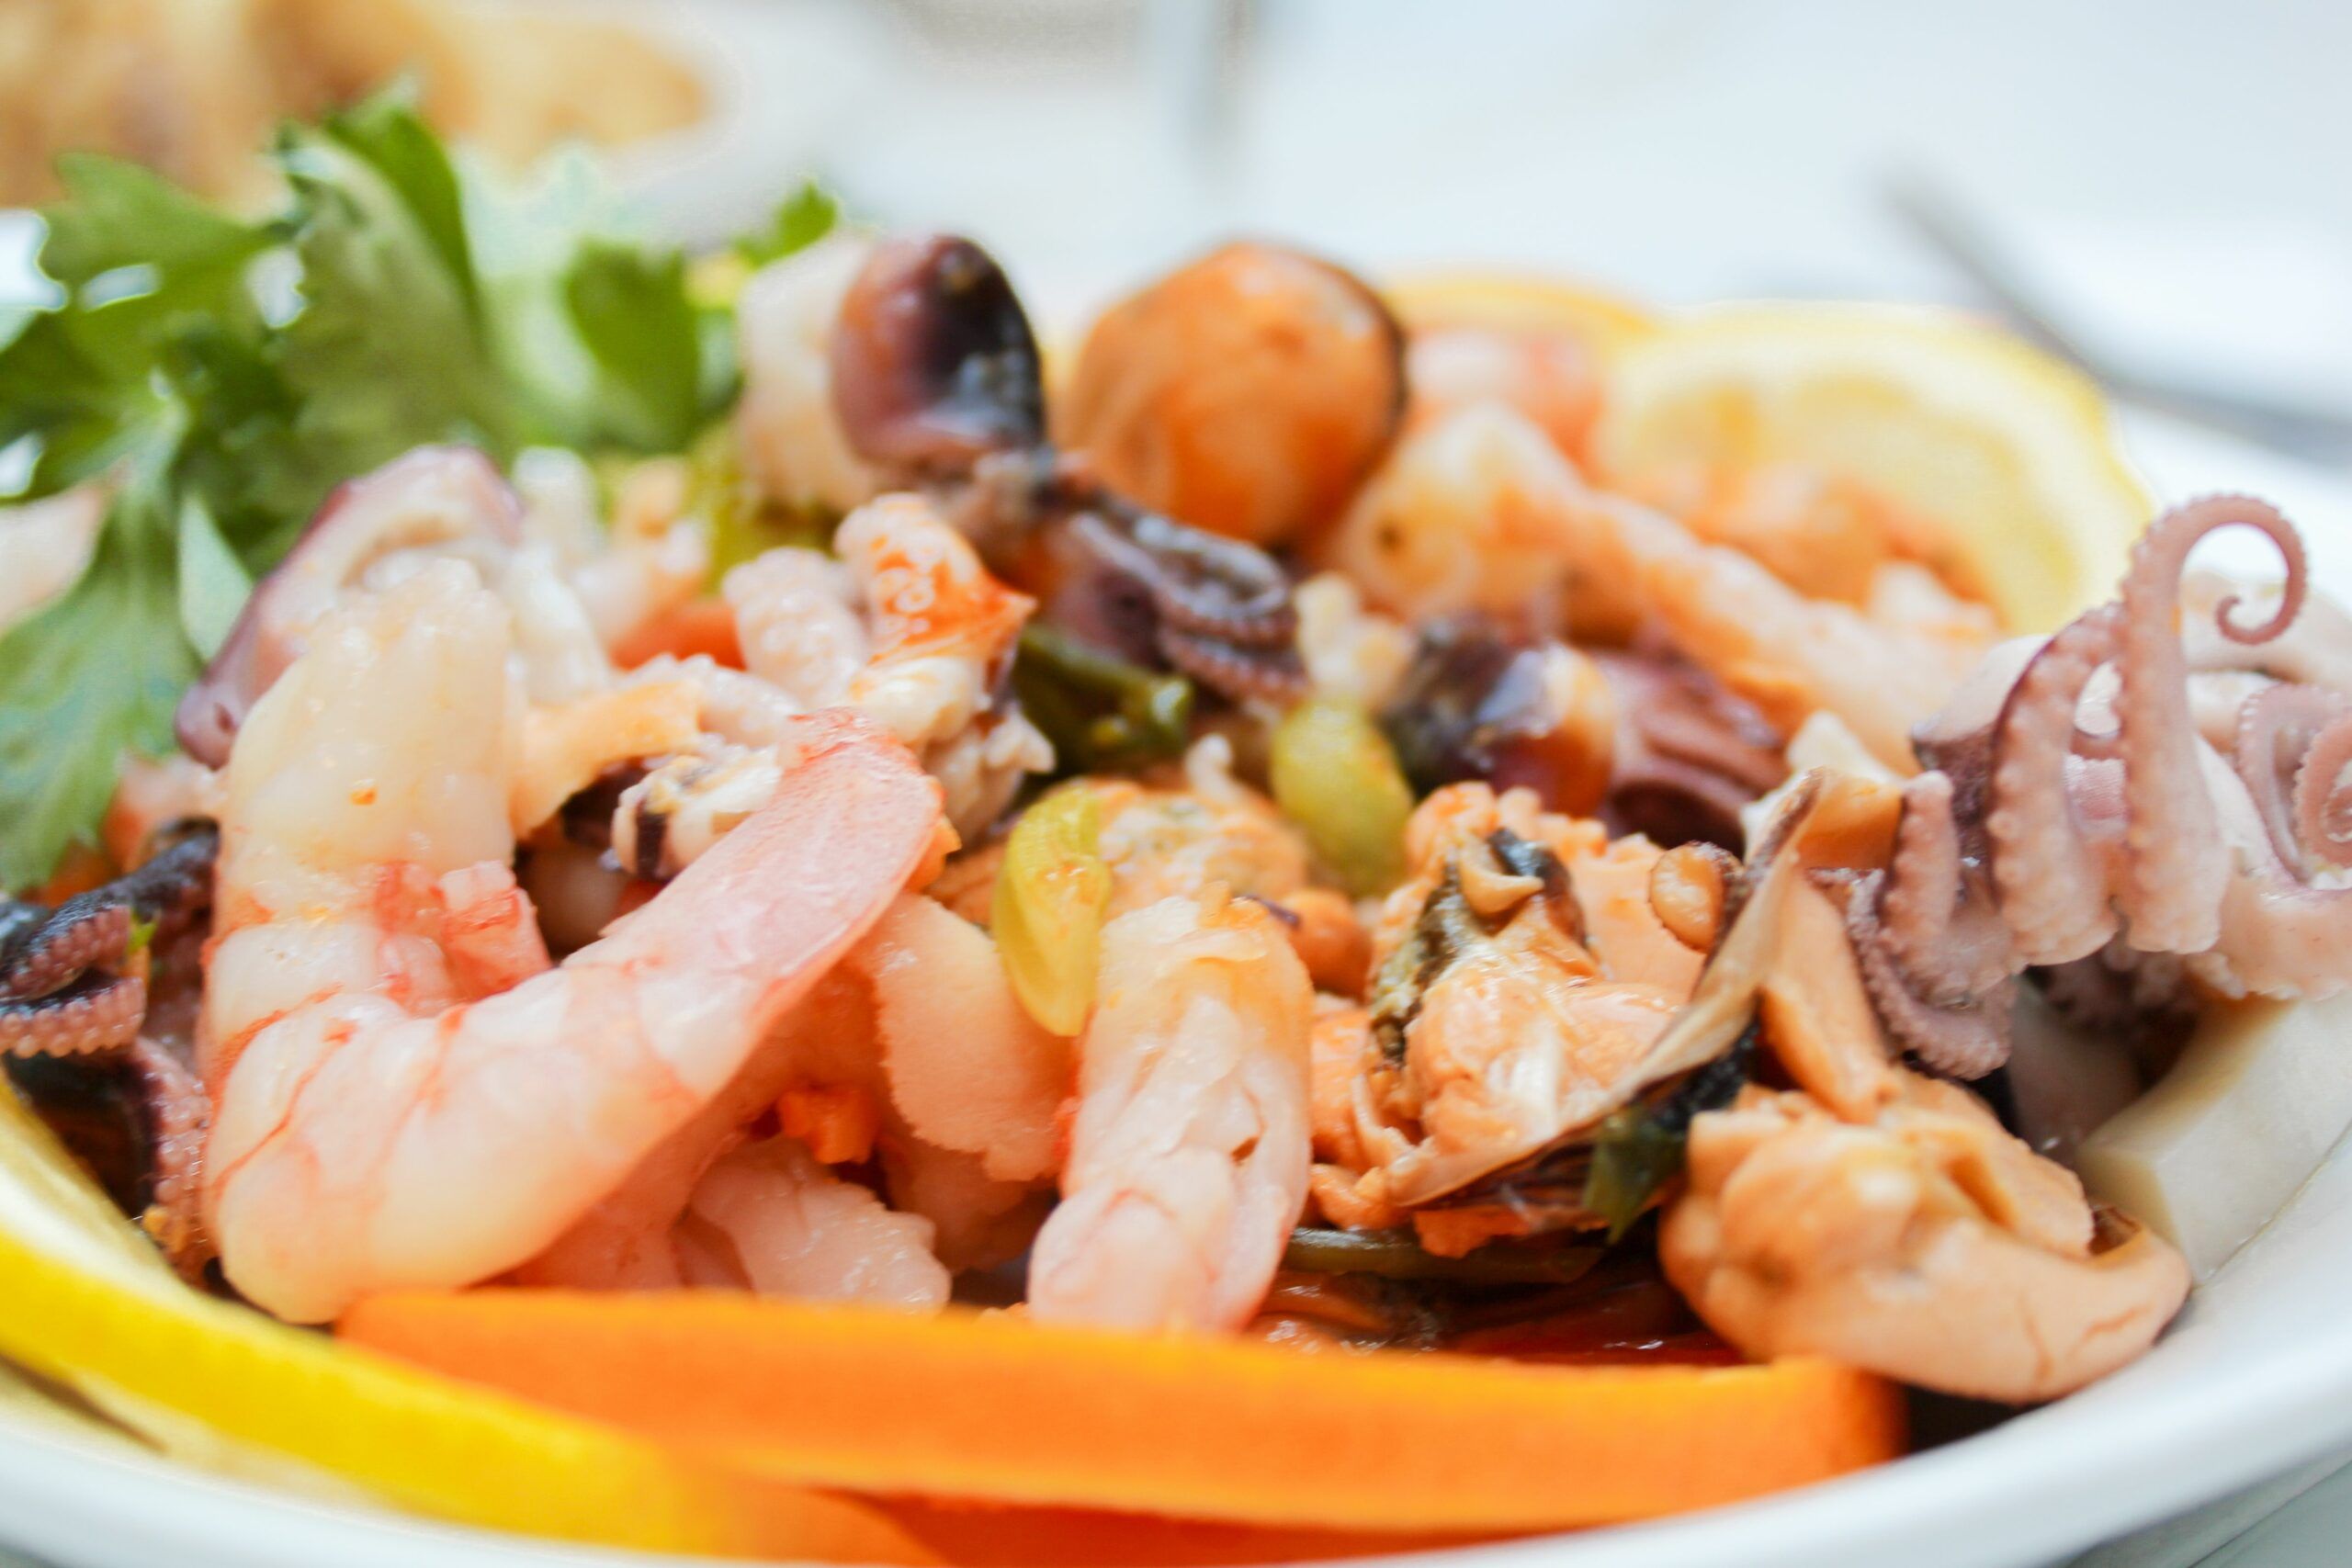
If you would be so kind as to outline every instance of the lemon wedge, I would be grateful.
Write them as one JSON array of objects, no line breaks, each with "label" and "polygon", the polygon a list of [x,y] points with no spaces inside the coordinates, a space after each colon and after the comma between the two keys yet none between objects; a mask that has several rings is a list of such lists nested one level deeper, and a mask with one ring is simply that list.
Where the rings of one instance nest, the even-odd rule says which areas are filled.
[{"label": "lemon wedge", "polygon": [[[0,1356],[68,1388],[156,1449],[190,1463],[322,1495],[370,1498],[458,1522],[564,1539],[668,1551],[786,1555],[865,1562],[924,1562],[931,1556],[877,1512],[853,1501],[749,1478],[603,1427],[428,1375],[188,1289],[74,1165],[47,1129],[0,1084]],[[23,1396],[0,1401],[0,1421],[38,1433]]]},{"label": "lemon wedge", "polygon": [[1487,327],[1520,331],[1551,331],[1569,335],[1607,355],[1630,345],[1659,331],[1657,318],[1633,301],[1589,287],[1530,276],[1463,272],[1407,276],[1384,283],[1380,291],[1398,318],[1409,328]]},{"label": "lemon wedge", "polygon": [[2071,367],[2002,333],[1949,313],[1886,305],[1736,305],[1692,311],[1621,346],[1592,449],[1606,476],[1620,481],[1684,465],[1795,463],[1860,485],[1935,525],[1960,570],[1982,588],[2013,630],[2046,630],[2110,593],[2152,510],[2150,496],[2115,449],[2107,408],[2094,386]]}]

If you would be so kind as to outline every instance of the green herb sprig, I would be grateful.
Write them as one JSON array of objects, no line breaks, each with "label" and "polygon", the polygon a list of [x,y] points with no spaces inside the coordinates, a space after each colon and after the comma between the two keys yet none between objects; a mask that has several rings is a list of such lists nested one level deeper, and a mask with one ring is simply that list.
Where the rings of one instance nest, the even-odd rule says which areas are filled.
[{"label": "green herb sprig", "polygon": [[[225,635],[252,583],[278,561],[331,488],[427,441],[471,443],[502,463],[530,444],[628,455],[685,451],[733,400],[736,382],[724,310],[692,297],[684,255],[616,232],[609,203],[553,180],[533,197],[503,196],[461,175],[403,92],[281,133],[273,152],[288,193],[282,211],[254,221],[219,209],[138,166],[96,156],[65,158],[39,260],[55,297],[0,336],[0,448],[28,466],[20,501],[89,483],[106,486],[109,508],[88,568],[68,592],[0,635],[0,888],[18,889],[44,879],[68,846],[93,837],[124,753],[166,752],[176,697]],[[838,217],[830,197],[801,190],[742,249],[763,262],[815,241]]]}]

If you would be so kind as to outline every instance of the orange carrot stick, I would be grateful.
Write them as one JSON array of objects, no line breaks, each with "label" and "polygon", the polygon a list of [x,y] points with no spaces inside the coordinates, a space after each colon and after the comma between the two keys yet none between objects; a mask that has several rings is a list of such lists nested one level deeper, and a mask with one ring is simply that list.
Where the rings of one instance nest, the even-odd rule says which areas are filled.
[{"label": "orange carrot stick", "polygon": [[695,1448],[782,1479],[879,1493],[987,1499],[1269,1524],[1398,1531],[1510,1531],[1617,1521],[1721,1504],[1840,1474],[1900,1452],[1904,1427],[1898,1393],[1876,1377],[1816,1359],[1737,1367],[1550,1367],[1442,1355],[1311,1353],[1189,1335],[1139,1336],[1036,1325],[1018,1315],[955,1310],[933,1317],[700,1292],[628,1295],[495,1290],[386,1296],[358,1303],[339,1328],[347,1338],[424,1365]]}]

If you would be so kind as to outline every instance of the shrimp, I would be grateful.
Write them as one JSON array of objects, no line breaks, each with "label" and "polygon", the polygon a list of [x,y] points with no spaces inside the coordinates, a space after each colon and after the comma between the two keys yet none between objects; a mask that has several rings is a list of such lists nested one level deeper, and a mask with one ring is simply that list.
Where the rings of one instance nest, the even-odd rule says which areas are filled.
[{"label": "shrimp", "polygon": [[831,1175],[793,1138],[779,1136],[741,1145],[716,1161],[696,1184],[678,1229],[682,1272],[686,1283],[808,1300],[858,1300],[911,1309],[935,1308],[945,1303],[952,1280],[933,1250],[934,1228],[930,1220],[888,1209],[871,1190]]},{"label": "shrimp", "polygon": [[919,496],[885,496],[852,514],[835,536],[839,564],[811,551],[780,548],[734,570],[724,584],[751,671],[798,706],[846,704],[871,716],[912,749],[946,791],[950,818],[961,833],[977,833],[1001,813],[1027,774],[1052,767],[1052,747],[1000,689],[1034,602],[1002,585],[983,568],[969,545]]},{"label": "shrimp", "polygon": [[854,453],[833,409],[831,345],[844,299],[874,247],[871,239],[839,232],[759,271],[745,285],[737,306],[738,342],[746,381],[736,416],[736,433],[746,468],[760,493],[786,507],[843,514],[876,496],[880,488],[876,476]]},{"label": "shrimp", "polygon": [[991,937],[925,897],[904,895],[851,958],[872,986],[886,1077],[893,1104],[927,1143],[977,1157],[989,1178],[1021,1182],[1050,1174],[1057,1156],[1057,1113],[1069,1090],[1073,1068],[1067,1043],[1032,1021],[1014,997]]},{"label": "shrimp", "polygon": [[710,525],[706,518],[687,509],[692,488],[688,468],[682,459],[665,458],[639,463],[622,478],[615,500],[604,548],[571,565],[568,577],[591,625],[605,648],[627,651],[645,629],[684,604],[700,592],[711,564]]},{"label": "shrimp", "polygon": [[1210,736],[1196,743],[1187,754],[1180,788],[1113,777],[1092,778],[1084,786],[1094,794],[1101,815],[1100,850],[1113,877],[1110,914],[1123,914],[1172,897],[1195,897],[1214,884],[1279,904],[1308,887],[1309,854],[1303,836],[1283,818],[1270,800],[1231,778],[1231,747],[1223,737]]},{"label": "shrimp", "polygon": [[[770,1033],[733,1079],[517,1276],[528,1283],[593,1289],[655,1289],[701,1281],[767,1292],[834,1297],[876,1296],[904,1305],[934,1304],[944,1296],[945,1268],[976,1267],[1019,1254],[1035,1224],[1035,1184],[1057,1160],[1057,1113],[1071,1077],[1067,1043],[1035,1027],[1012,998],[990,940],[921,896],[908,893]],[[787,1247],[789,1269],[715,1270],[707,1183],[723,1182],[726,1224],[750,1226],[769,1248]],[[790,1144],[722,1177],[719,1168],[746,1145],[746,1129],[773,1111]],[[820,1168],[879,1159],[891,1205]]]},{"label": "shrimp", "polygon": [[733,615],[745,671],[777,688],[802,709],[845,701],[854,678],[872,655],[866,630],[856,607],[857,585],[848,567],[818,550],[786,547],[773,549],[729,571],[720,589]]},{"label": "shrimp", "polygon": [[1702,541],[1740,548],[1791,587],[1808,597],[1863,604],[1879,567],[1897,557],[1890,511],[1858,485],[1839,481],[1796,464],[1768,464],[1751,468],[1695,466],[1647,474],[1623,485],[1623,492],[1673,515]]},{"label": "shrimp", "polygon": [[1525,416],[1493,401],[1469,404],[1406,436],[1362,492],[1327,546],[1322,563],[1349,573],[1378,605],[1416,617],[1465,611],[1558,620],[1583,640],[1624,641],[1647,626],[1663,632],[1673,648],[1757,705],[1784,733],[1823,708],[1837,714],[1887,765],[1911,772],[1910,728],[1934,713],[1991,644],[1998,630],[1991,611],[1948,592],[1926,568],[1903,559],[1877,564],[1858,604],[1807,598],[1738,548],[1704,543],[1675,520],[1623,497],[1589,490]]},{"label": "shrimp", "polygon": [[1659,1254],[1668,1277],[1712,1328],[1753,1358],[1821,1354],[1926,1388],[2015,1404],[2052,1399],[2104,1375],[2142,1354],[2178,1309],[2190,1284],[2187,1262],[2154,1234],[2096,1214],[2074,1175],[2008,1134],[1985,1105],[1958,1087],[1898,1069],[1899,1091],[1870,1122],[1843,1122],[1806,1094],[1747,1088],[1729,1110],[1699,1114],[1688,1134],[1688,1187],[1666,1213]]},{"label": "shrimp", "polygon": [[[1308,849],[1303,837],[1265,796],[1233,779],[1231,743],[1221,735],[1209,735],[1195,742],[1184,760],[1180,781],[1095,777],[1078,785],[1094,794],[1101,816],[1099,848],[1113,878],[1106,913],[1113,918],[1171,897],[1195,897],[1216,886],[1272,907],[1318,988],[1352,995],[1362,989],[1370,947],[1354,907],[1342,893],[1311,885]],[[977,902],[969,879],[983,874],[992,889],[994,867],[961,866],[951,894]]]},{"label": "shrimp", "polygon": [[644,908],[552,969],[507,864],[514,849],[505,800],[514,720],[506,683],[481,678],[506,656],[506,616],[462,562],[434,561],[389,591],[331,611],[288,671],[248,716],[231,757],[199,1060],[219,1108],[206,1156],[205,1212],[229,1278],[246,1296],[291,1321],[322,1321],[370,1290],[468,1284],[517,1265],[548,1245],[725,1087],[780,1018],[884,912],[910,876],[935,864],[938,793],[895,742],[850,715],[812,716],[772,799]]},{"label": "shrimp", "polygon": [[1239,1328],[1258,1310],[1306,1200],[1310,1153],[1306,1055],[1312,998],[1305,972],[1264,908],[1213,892],[1201,899],[1170,898],[1114,919],[1102,931],[1098,1007],[1080,1046],[1080,1090],[1059,1206],[1046,1221],[1032,1252],[1027,1301],[1042,1320],[1136,1327]]},{"label": "shrimp", "polygon": [[1388,705],[1414,660],[1415,638],[1403,624],[1365,606],[1356,584],[1340,572],[1325,571],[1299,584],[1292,596],[1298,618],[1297,647],[1310,683],[1317,694],[1345,700],[1368,712],[1377,712]]},{"label": "shrimp", "polygon": [[1570,333],[1463,325],[1416,330],[1407,352],[1411,397],[1408,411],[1408,428],[1433,422],[1455,409],[1478,401],[1499,400],[1525,416],[1579,471],[1588,468],[1589,439],[1603,403],[1602,378],[1595,352],[1589,344]]}]

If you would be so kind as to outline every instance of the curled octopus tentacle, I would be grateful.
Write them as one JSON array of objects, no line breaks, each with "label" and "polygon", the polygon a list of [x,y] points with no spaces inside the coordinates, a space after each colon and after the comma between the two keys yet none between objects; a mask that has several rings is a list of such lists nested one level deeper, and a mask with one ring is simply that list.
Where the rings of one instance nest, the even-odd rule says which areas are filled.
[{"label": "curled octopus tentacle", "polygon": [[2306,590],[2306,564],[2301,539],[2275,507],[2245,496],[2214,496],[2189,502],[2157,519],[2136,547],[2120,591],[2117,642],[2116,751],[2123,765],[2125,848],[2118,891],[2130,943],[2144,950],[2191,953],[2211,946],[2218,934],[2219,908],[2231,871],[2221,823],[2205,783],[2188,690],[2189,670],[2179,623],[2182,576],[2189,552],[2205,536],[2232,525],[2252,526],[2268,537],[2285,560],[2286,584],[2273,615],[2250,627],[2235,622],[2238,596],[2224,598],[2216,609],[2216,626],[2232,642],[2256,645],[2279,636],[2299,614]]},{"label": "curled octopus tentacle", "polygon": [[1964,854],[1953,807],[1956,788],[1948,774],[1931,771],[1905,782],[1894,855],[1887,869],[1857,877],[1848,892],[1847,925],[1866,987],[1888,1032],[1931,1069],[1956,1077],[1977,1078],[2004,1064],[2009,1053],[2013,975],[2022,966],[1981,866]]},{"label": "curled octopus tentacle", "polygon": [[1983,990],[1947,1006],[1920,997],[1894,955],[1882,922],[1881,907],[1886,894],[1886,873],[1872,871],[1855,879],[1849,889],[1847,908],[1848,931],[1865,986],[1883,1023],[1918,1060],[1933,1070],[1961,1079],[1980,1078],[2006,1063],[2011,1048],[2010,1019],[2016,981],[2007,976]]},{"label": "curled octopus tentacle", "polygon": [[[2308,698],[2264,694],[2245,717],[2255,745],[2270,752],[2269,806],[2239,771],[2209,755],[2208,773],[2237,870],[2224,884],[2216,943],[2188,959],[2192,973],[2223,993],[2311,998],[2336,994],[2352,983],[2352,969],[2343,955],[2352,948],[2352,887],[2322,885],[2312,877],[2316,865],[2341,863],[2345,840],[2335,824],[2341,819],[2341,772],[2352,754],[2352,710]],[[2292,769],[2294,783],[2284,810],[2278,809],[2279,750],[2301,737],[2273,726],[2281,714],[2301,707],[2305,732],[2315,729]]]},{"label": "curled octopus tentacle", "polygon": [[2007,928],[1995,908],[1981,868],[1965,861],[1953,807],[1952,781],[1939,772],[1916,776],[1905,783],[1894,852],[1876,912],[1888,951],[1925,1000],[1942,1007],[1957,1006],[1998,986],[2020,968]]},{"label": "curled octopus tentacle", "polygon": [[152,1197],[141,1223],[184,1276],[197,1277],[212,1252],[201,1221],[201,1155],[209,1127],[212,1108],[209,1095],[190,1067],[160,1044],[141,1035],[125,1054],[124,1063],[145,1112],[151,1164]]},{"label": "curled octopus tentacle", "polygon": [[2330,864],[2346,864],[2347,847],[2331,820],[2330,805],[2344,769],[2352,753],[2352,698],[2314,686],[2278,683],[2262,689],[2241,706],[2231,760],[2261,818],[2278,858],[2288,866],[2300,866],[2307,854],[2316,854]]},{"label": "curled octopus tentacle", "polygon": [[113,1049],[132,1041],[145,1017],[147,985],[131,951],[135,929],[145,924],[157,935],[175,934],[209,902],[218,831],[209,822],[183,825],[158,855],[121,878],[46,910],[32,905],[11,905],[0,919],[0,1055],[81,1055]]},{"label": "curled octopus tentacle", "polygon": [[2297,769],[2293,784],[2292,812],[2298,838],[2303,850],[2330,866],[2352,866],[2352,835],[2344,829],[2339,796],[2344,772],[2352,762],[2352,704],[2338,698],[2335,713],[2314,739]]},{"label": "curled octopus tentacle", "polygon": [[2076,707],[2090,679],[2116,648],[2120,610],[2105,605],[2086,614],[2057,633],[2030,658],[2008,694],[1996,723],[1984,816],[1993,880],[2001,910],[2024,961],[2037,964],[2064,962],[2096,950],[2112,936],[2119,921],[2109,903],[2108,864],[2077,813],[2073,767]]}]

